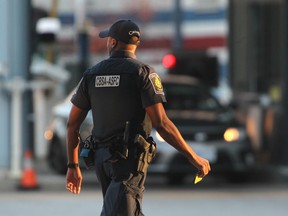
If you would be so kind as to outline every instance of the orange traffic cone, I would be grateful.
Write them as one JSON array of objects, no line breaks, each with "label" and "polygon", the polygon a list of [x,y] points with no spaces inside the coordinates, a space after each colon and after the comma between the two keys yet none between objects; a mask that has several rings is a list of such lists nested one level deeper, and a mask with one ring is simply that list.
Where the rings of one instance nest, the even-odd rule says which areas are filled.
[{"label": "orange traffic cone", "polygon": [[27,150],[24,155],[24,167],[22,175],[20,181],[19,189],[28,190],[37,189],[39,188],[37,178],[36,173],[33,166],[32,156],[32,152],[29,150]]}]

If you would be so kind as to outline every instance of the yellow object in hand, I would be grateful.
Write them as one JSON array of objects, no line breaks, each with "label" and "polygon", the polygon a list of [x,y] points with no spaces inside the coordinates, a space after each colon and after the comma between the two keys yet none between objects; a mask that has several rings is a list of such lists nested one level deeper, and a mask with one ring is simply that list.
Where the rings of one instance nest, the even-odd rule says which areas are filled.
[{"label": "yellow object in hand", "polygon": [[194,184],[196,184],[202,180],[203,178],[198,176],[197,174],[194,180]]}]

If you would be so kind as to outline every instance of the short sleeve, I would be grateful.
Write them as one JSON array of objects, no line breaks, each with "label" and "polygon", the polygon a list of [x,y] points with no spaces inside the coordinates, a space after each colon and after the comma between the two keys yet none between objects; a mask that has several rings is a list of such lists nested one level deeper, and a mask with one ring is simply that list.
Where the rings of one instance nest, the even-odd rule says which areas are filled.
[{"label": "short sleeve", "polygon": [[71,101],[74,105],[81,109],[85,110],[89,110],[91,109],[91,105],[88,93],[88,85],[86,79],[87,81],[87,75],[86,77],[84,73],[84,75],[83,77],[80,81],[76,89],[76,91],[74,95],[72,96]]},{"label": "short sleeve", "polygon": [[142,66],[139,72],[139,85],[141,94],[142,104],[143,108],[153,105],[157,103],[165,103],[166,99],[164,93],[162,83],[160,78],[153,68],[145,65],[146,66]]}]

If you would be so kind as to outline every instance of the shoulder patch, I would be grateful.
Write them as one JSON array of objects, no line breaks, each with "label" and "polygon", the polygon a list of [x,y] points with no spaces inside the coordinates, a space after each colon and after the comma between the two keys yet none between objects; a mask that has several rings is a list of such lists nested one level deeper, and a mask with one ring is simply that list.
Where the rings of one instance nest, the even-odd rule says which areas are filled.
[{"label": "shoulder patch", "polygon": [[149,78],[151,82],[154,89],[154,91],[156,94],[160,94],[164,95],[163,87],[161,82],[160,78],[157,73],[151,73],[149,76]]}]

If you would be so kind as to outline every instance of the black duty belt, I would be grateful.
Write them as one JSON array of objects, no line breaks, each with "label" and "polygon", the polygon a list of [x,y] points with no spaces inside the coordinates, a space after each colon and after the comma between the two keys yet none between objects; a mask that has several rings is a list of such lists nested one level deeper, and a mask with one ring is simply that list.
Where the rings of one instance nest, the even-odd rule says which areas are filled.
[{"label": "black duty belt", "polygon": [[92,146],[92,147],[94,150],[102,148],[105,148],[121,144],[121,142],[123,138],[123,136],[121,135],[115,135],[110,137],[109,137],[102,140],[99,140],[93,138],[93,136],[91,140]]}]

